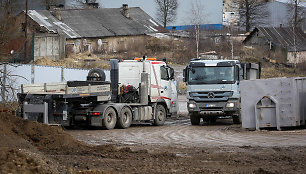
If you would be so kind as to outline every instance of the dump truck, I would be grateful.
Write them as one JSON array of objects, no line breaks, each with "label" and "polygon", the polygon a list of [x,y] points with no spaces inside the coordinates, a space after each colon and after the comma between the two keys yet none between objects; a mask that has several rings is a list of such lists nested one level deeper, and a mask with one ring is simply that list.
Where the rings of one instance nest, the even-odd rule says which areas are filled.
[{"label": "dump truck", "polygon": [[192,125],[199,125],[202,119],[206,122],[214,122],[221,116],[231,116],[235,124],[239,124],[241,122],[240,109],[240,81],[260,78],[260,64],[248,63],[241,63],[237,60],[203,60],[196,58],[191,60],[183,72],[184,80],[187,85],[186,99],[188,100],[187,107]]},{"label": "dump truck", "polygon": [[122,60],[110,59],[110,81],[105,81],[106,77],[104,71],[100,69],[94,69],[90,70],[85,81],[71,81],[54,83],[32,84],[22,84],[21,91],[18,95],[21,113],[20,115],[24,118],[41,122],[48,124],[55,124],[65,126],[88,126],[101,127],[106,129],[121,128],[127,128],[131,125],[133,121],[150,121],[157,125],[163,125],[167,116],[175,115],[178,109],[177,104],[177,84],[174,78],[174,70],[164,61],[158,61],[154,58],[143,58],[129,60]]}]

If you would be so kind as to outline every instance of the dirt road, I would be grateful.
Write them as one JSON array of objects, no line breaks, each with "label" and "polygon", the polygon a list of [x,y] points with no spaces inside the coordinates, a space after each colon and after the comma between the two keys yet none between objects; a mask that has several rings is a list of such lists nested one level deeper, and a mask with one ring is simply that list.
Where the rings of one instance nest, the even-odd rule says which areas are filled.
[{"label": "dirt road", "polygon": [[231,119],[222,119],[213,124],[205,124],[198,126],[191,126],[186,114],[183,109],[179,117],[168,119],[164,126],[154,127],[150,123],[136,124],[127,129],[101,130],[64,130],[39,123],[26,120],[10,115],[0,114],[0,173],[107,173],[139,173],[143,174],[164,173],[213,173],[226,174],[231,173],[235,174],[240,173],[268,174],[279,173],[305,173],[306,169],[306,132],[303,128],[287,131],[249,131],[241,129],[239,125],[233,125]]},{"label": "dirt road", "polygon": [[232,124],[232,120],[228,118],[222,119],[218,119],[216,123],[205,123],[199,126],[191,126],[190,121],[187,115],[186,100],[185,96],[179,95],[179,117],[167,119],[164,126],[158,127],[153,126],[149,123],[134,123],[130,128],[122,130],[123,129],[105,130],[68,130],[66,131],[78,140],[91,144],[98,145],[105,144],[128,145],[154,145],[186,147],[206,147],[229,146],[252,146],[271,147],[275,146],[279,147],[298,146],[306,146],[306,131],[305,129],[281,131],[250,131],[242,129],[240,125],[236,125]]},{"label": "dirt road", "polygon": [[[135,124],[131,127],[127,129],[101,130],[68,130],[64,131],[71,135],[76,139],[89,144],[96,145],[114,145],[121,150],[119,155],[124,156],[128,153],[128,157],[116,161],[108,159],[103,159],[105,160],[97,166],[113,171],[113,170],[124,173],[236,173],[272,174],[275,173],[305,173],[306,169],[306,129],[298,129],[283,131],[250,131],[242,129],[240,125],[233,125],[230,118],[220,119],[215,123],[205,123],[199,126],[192,126],[186,112],[186,102],[184,97],[180,96],[180,109],[179,117],[167,119],[165,125],[157,127],[153,126],[149,123]],[[89,162],[80,162],[81,166],[88,165],[92,160],[88,158],[84,158]],[[111,156],[117,156],[112,151]]]},{"label": "dirt road", "polygon": [[217,123],[209,125],[191,126],[188,118],[176,120],[176,119],[168,120],[165,126],[158,127],[152,126],[149,124],[140,124],[134,125],[128,129],[120,130],[121,129],[107,130],[68,130],[67,132],[78,140],[91,144],[98,145],[105,144],[128,145],[156,145],[186,147],[207,147],[230,146],[250,146],[273,147],[306,146],[306,130],[276,131],[262,131],[258,132],[254,131],[241,130],[240,125],[232,125],[230,119],[218,120]]}]

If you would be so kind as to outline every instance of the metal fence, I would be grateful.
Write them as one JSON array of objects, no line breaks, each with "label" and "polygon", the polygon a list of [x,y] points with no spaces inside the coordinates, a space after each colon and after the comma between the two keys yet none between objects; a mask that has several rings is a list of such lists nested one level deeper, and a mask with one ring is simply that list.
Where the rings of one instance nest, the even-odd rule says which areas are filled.
[{"label": "metal fence", "polygon": [[[87,75],[90,69],[79,69],[59,67],[47,66],[43,66],[27,64],[0,64],[0,75],[1,79],[0,83],[1,89],[1,95],[0,102],[9,102],[17,100],[17,94],[21,89],[21,84],[46,83],[51,82],[72,81],[76,80],[81,81],[86,80]],[[110,76],[109,71],[105,71],[106,75],[106,81],[110,81]]]}]

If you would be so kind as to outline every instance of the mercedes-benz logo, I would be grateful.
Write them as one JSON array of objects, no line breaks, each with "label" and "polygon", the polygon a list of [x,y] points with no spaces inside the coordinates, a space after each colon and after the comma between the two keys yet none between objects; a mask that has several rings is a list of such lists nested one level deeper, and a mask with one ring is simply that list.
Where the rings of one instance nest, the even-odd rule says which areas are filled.
[{"label": "mercedes-benz logo", "polygon": [[208,98],[214,98],[215,96],[213,92],[209,92],[208,94]]}]

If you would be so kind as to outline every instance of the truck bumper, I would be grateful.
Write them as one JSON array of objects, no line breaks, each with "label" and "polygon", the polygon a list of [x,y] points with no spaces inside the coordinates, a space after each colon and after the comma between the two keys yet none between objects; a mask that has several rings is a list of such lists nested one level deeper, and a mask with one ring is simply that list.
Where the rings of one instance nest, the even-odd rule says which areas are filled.
[{"label": "truck bumper", "polygon": [[238,100],[230,100],[226,102],[202,102],[188,101],[187,104],[188,112],[197,112],[201,114],[208,115],[216,115],[220,116],[225,115],[231,115],[238,112],[239,110],[239,105]]}]

